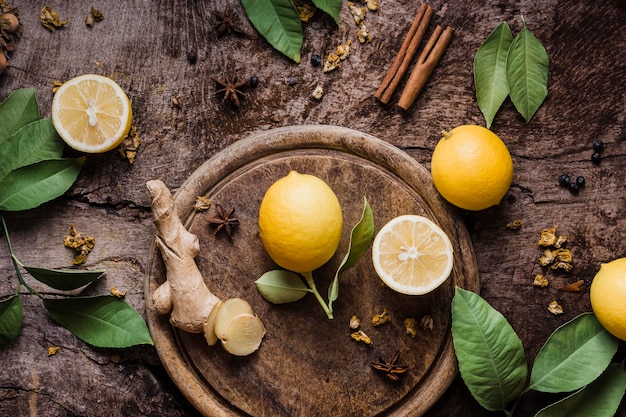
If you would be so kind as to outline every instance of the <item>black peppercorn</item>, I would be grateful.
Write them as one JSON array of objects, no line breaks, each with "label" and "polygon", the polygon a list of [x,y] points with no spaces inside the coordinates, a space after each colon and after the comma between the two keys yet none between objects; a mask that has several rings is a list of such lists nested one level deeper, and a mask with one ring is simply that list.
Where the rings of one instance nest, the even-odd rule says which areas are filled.
[{"label": "black peppercorn", "polygon": [[604,148],[604,144],[602,140],[595,140],[597,141],[593,142],[592,149],[593,147],[594,152],[599,153],[601,153],[602,152]]},{"label": "black peppercorn", "polygon": [[594,152],[591,157],[592,162],[596,163],[600,163],[600,162],[602,158],[600,153],[596,152]]},{"label": "black peppercorn", "polygon": [[291,77],[287,80],[287,84],[291,86],[295,86],[297,83],[297,81],[296,77]]},{"label": "black peppercorn", "polygon": [[259,80],[257,76],[252,76],[249,80],[249,85],[253,88],[257,87]]},{"label": "black peppercorn", "polygon": [[317,54],[313,54],[311,57],[311,63],[314,67],[318,67],[321,65],[322,59],[321,61],[321,56]]},{"label": "black peppercorn", "polygon": [[194,64],[197,60],[197,53],[194,51],[192,50],[187,53],[187,60],[190,62],[188,63]]},{"label": "black peppercorn", "polygon": [[561,174],[559,177],[559,185],[564,186],[568,186],[570,183],[570,178],[568,174]]},{"label": "black peppercorn", "polygon": [[575,182],[570,182],[569,187],[570,192],[574,193],[575,194],[579,192],[579,185]]},{"label": "black peppercorn", "polygon": [[578,176],[576,179],[576,183],[579,187],[583,187],[585,184],[585,177],[583,176]]}]

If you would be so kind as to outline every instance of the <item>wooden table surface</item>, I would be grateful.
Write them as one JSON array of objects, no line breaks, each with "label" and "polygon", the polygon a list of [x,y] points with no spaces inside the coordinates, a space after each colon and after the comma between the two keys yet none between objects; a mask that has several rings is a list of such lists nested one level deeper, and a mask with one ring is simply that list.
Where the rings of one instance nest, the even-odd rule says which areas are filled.
[{"label": "wooden table surface", "polygon": [[[600,264],[626,255],[626,168],[626,10],[609,0],[429,1],[436,11],[433,22],[454,27],[456,36],[413,107],[407,113],[393,105],[383,106],[372,97],[397,51],[420,2],[407,0],[380,0],[380,9],[366,17],[374,39],[370,45],[356,42],[356,27],[344,1],[339,31],[329,19],[317,18],[306,25],[301,64],[294,64],[272,49],[252,27],[238,1],[130,1],[93,3],[106,17],[89,29],[83,22],[91,4],[71,0],[50,4],[69,25],[52,33],[39,24],[40,2],[16,2],[24,28],[9,70],[0,75],[0,101],[17,88],[35,87],[42,117],[49,117],[53,82],[91,72],[113,77],[128,93],[134,110],[134,123],[143,142],[132,166],[115,151],[89,157],[76,183],[62,198],[28,212],[4,213],[16,254],[26,264],[49,267],[68,267],[74,254],[61,243],[71,224],[96,238],[96,246],[88,260],[88,266],[107,268],[106,277],[88,292],[105,293],[113,286],[129,291],[125,299],[145,315],[144,282],[154,230],[145,182],[161,178],[173,192],[206,160],[229,145],[257,131],[302,124],[327,124],[351,128],[376,136],[400,148],[427,167],[441,131],[463,124],[485,124],[476,102],[472,68],[474,52],[500,22],[507,21],[515,34],[522,28],[520,15],[550,54],[549,96],[531,122],[526,124],[507,100],[491,128],[508,144],[515,166],[513,184],[500,205],[480,212],[458,211],[470,234],[479,267],[482,296],[504,315],[521,338],[530,364],[554,328],[590,309],[589,285]],[[0,416],[199,416],[167,374],[153,346],[116,350],[91,348],[51,321],[38,298],[23,292],[24,324],[20,336],[0,354]],[[543,290],[531,286],[534,275],[541,272],[537,242],[542,228],[554,226],[568,237],[575,269],[569,274],[550,274],[552,284]],[[492,416],[475,402],[459,376],[426,416]],[[238,110],[222,102],[211,78],[230,74],[260,78],[257,89],[249,89]],[[336,71],[326,74],[308,62],[312,54],[326,55],[349,38],[353,40],[350,57]],[[8,297],[16,287],[16,277],[3,238],[0,244],[0,298]],[[231,6],[239,32],[217,36],[216,14]],[[586,186],[577,195],[557,186],[559,173],[586,177]],[[518,411],[518,416],[532,416],[550,398],[527,393]],[[600,164],[591,163],[591,144],[599,138],[607,145]],[[580,278],[586,282],[579,293],[559,293],[558,287]],[[557,317],[546,310],[552,300],[558,300],[565,312]],[[327,92],[319,103],[309,95],[318,84]],[[504,226],[515,218],[523,221],[522,228],[514,232]],[[186,58],[189,50],[197,51],[198,61],[191,65]],[[48,357],[47,347],[62,347],[56,355]],[[295,76],[295,86],[285,82]],[[618,415],[626,415],[624,404]]]}]

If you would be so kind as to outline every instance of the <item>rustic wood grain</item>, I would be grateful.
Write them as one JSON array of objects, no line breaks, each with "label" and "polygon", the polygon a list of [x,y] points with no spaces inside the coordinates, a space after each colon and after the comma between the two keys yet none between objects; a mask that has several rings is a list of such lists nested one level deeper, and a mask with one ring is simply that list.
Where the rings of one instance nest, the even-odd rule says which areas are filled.
[{"label": "rustic wood grain", "polygon": [[[582,312],[590,311],[588,285],[601,263],[625,255],[626,130],[626,12],[611,1],[432,1],[434,21],[455,27],[455,38],[410,112],[405,113],[394,106],[381,106],[372,96],[393,58],[420,3],[408,0],[382,1],[380,10],[366,16],[375,41],[367,45],[353,44],[351,55],[336,72],[325,74],[307,62],[312,53],[326,54],[357,32],[344,6],[339,31],[328,18],[316,18],[306,26],[302,64],[296,65],[279,55],[255,32],[237,1],[130,1],[95,4],[106,17],[89,29],[82,23],[91,5],[73,0],[51,4],[71,25],[49,34],[37,21],[42,4],[32,1],[16,2],[25,31],[12,56],[12,67],[0,77],[0,101],[16,88],[35,87],[43,118],[50,115],[52,82],[91,72],[112,77],[128,92],[143,143],[133,166],[122,160],[116,152],[89,157],[77,183],[62,199],[26,213],[5,213],[15,250],[24,263],[56,267],[68,265],[74,255],[61,244],[70,224],[98,239],[88,263],[108,270],[105,278],[89,291],[103,294],[113,285],[129,291],[128,301],[145,315],[143,283],[153,231],[145,182],[156,177],[175,190],[202,164],[219,151],[257,131],[303,124],[328,124],[351,128],[378,137],[400,148],[427,167],[440,131],[464,123],[485,124],[475,102],[471,63],[476,49],[500,21],[507,21],[517,34],[523,14],[530,29],[545,46],[551,59],[548,99],[527,125],[507,100],[491,127],[508,145],[514,159],[515,173],[512,188],[499,206],[477,213],[458,211],[469,231],[479,267],[482,295],[504,314],[522,339],[530,364],[553,329]],[[152,346],[122,350],[93,349],[50,321],[37,298],[23,293],[25,321],[20,337],[0,353],[0,416],[199,416],[169,378]],[[540,271],[536,241],[542,228],[555,225],[569,237],[575,267],[571,275],[551,274],[552,285],[544,290],[531,287],[532,278]],[[426,416],[486,416],[458,377]],[[257,88],[248,90],[238,111],[221,102],[211,77],[235,72],[244,78],[256,75],[261,80]],[[243,33],[218,37],[214,28],[215,14],[231,4]],[[7,251],[0,248],[0,297],[14,293],[17,281]],[[587,177],[587,186],[576,196],[557,186],[557,176],[564,172]],[[531,416],[551,398],[530,393],[525,396],[516,415]],[[601,164],[590,163],[591,143],[598,138],[607,144]],[[558,286],[579,279],[586,280],[581,293],[559,293]],[[556,298],[566,311],[559,317],[547,313],[546,305]],[[309,97],[318,83],[328,92],[320,103]],[[519,217],[525,226],[514,232],[503,225]],[[192,66],[185,58],[191,48],[198,52],[198,62]],[[46,348],[60,345],[60,352],[48,358]],[[289,76],[298,78],[295,87],[284,83]],[[179,97],[182,107],[172,106],[172,97]],[[626,415],[623,404],[617,414]]]}]

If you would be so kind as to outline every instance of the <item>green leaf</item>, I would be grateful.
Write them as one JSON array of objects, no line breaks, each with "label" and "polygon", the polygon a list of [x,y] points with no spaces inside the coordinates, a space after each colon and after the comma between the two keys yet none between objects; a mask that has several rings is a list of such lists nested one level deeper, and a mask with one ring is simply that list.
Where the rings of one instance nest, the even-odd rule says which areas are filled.
[{"label": "green leaf", "polygon": [[333,281],[328,291],[329,307],[332,308],[332,303],[338,298],[339,288],[339,275],[354,266],[358,260],[362,257],[371,242],[374,235],[374,222],[372,209],[364,196],[364,205],[361,218],[357,224],[353,227],[351,234],[348,252],[343,259],[336,273]]},{"label": "green leaf", "polygon": [[274,270],[264,273],[260,278],[255,281],[258,290],[265,299],[275,304],[280,304],[293,302],[298,300],[305,296],[308,292],[311,292],[296,273],[284,270]]},{"label": "green leaf", "polygon": [[129,305],[124,300],[108,295],[102,295],[93,297],[60,298],[56,299],[47,298],[43,299],[43,304],[55,321],[70,331],[76,336],[87,343],[97,347],[118,348],[123,348],[141,344],[153,344],[149,331],[142,317]]},{"label": "green leaf", "polygon": [[528,370],[525,354],[521,341],[505,318],[478,295],[457,287],[452,302],[452,328],[453,342],[461,376],[471,393],[481,406],[490,411],[505,411],[508,404],[519,397],[525,387]]},{"label": "green leaf", "polygon": [[511,100],[519,113],[524,117],[528,124],[549,93],[547,88],[549,67],[549,57],[541,42],[529,31],[524,22],[524,29],[512,40],[507,57],[507,65],[506,70]]},{"label": "green leaf", "polygon": [[36,99],[36,90],[29,88],[15,90],[0,104],[0,143],[1,143],[20,129],[28,124],[37,120],[40,118],[38,106]]},{"label": "green leaf", "polygon": [[605,330],[592,313],[584,313],[555,330],[540,350],[535,360],[531,374],[529,388],[537,391],[553,393],[574,391],[588,384],[595,379],[606,369],[617,349],[618,340]]},{"label": "green leaf", "polygon": [[617,410],[626,390],[626,373],[624,370],[624,362],[610,364],[606,371],[594,381],[584,388],[553,404],[539,411],[534,417],[586,417],[590,416],[599,417],[610,417],[614,416]]},{"label": "green leaf", "polygon": [[476,90],[477,103],[486,120],[486,127],[490,128],[496,114],[509,93],[506,70],[507,54],[513,38],[509,25],[504,21],[492,32],[485,42],[481,45],[476,54],[474,60],[474,78]]},{"label": "green leaf", "polygon": [[341,0],[313,0],[313,4],[318,8],[331,16],[334,20],[338,27],[340,26],[340,13],[342,4]]},{"label": "green leaf", "polygon": [[86,285],[100,278],[106,271],[105,269],[92,270],[70,269],[51,269],[26,266],[22,267],[27,270],[35,279],[55,289],[66,291],[77,289]]},{"label": "green leaf", "polygon": [[62,141],[56,131],[50,118],[35,121],[28,124],[19,130],[0,144],[0,161],[4,161],[0,166],[0,181],[10,172],[18,168],[46,160],[61,158],[64,146]]},{"label": "green leaf", "polygon": [[297,63],[301,61],[301,51],[303,40],[303,35],[301,23],[298,12],[290,0],[242,0],[242,4],[249,19],[259,33],[276,49],[283,54]]},{"label": "green leaf", "polygon": [[0,349],[4,349],[6,347],[19,335],[22,327],[23,316],[21,299],[19,293],[9,298],[0,302]]},{"label": "green leaf", "polygon": [[61,195],[69,189],[76,179],[84,162],[84,157],[77,158],[49,160],[23,167],[13,171],[0,181],[0,210],[15,211],[28,210],[36,207]]}]

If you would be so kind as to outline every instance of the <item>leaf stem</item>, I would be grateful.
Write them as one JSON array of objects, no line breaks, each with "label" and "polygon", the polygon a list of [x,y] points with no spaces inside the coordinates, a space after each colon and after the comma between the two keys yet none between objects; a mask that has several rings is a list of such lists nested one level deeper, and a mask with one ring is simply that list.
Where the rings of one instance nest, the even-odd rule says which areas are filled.
[{"label": "leaf stem", "polygon": [[333,319],[333,313],[331,308],[327,304],[320,294],[317,289],[311,272],[301,273],[304,277],[312,292],[327,315],[329,319]]},{"label": "leaf stem", "polygon": [[8,229],[5,221],[4,216],[0,216],[2,220],[3,227],[6,238],[9,251],[15,269],[19,284],[18,287],[18,294],[19,292],[19,285],[23,285],[31,294],[35,295],[41,299],[45,298],[40,295],[37,291],[32,288],[26,283],[21,274],[19,267],[23,265],[14,254],[12,246],[9,235]]}]

